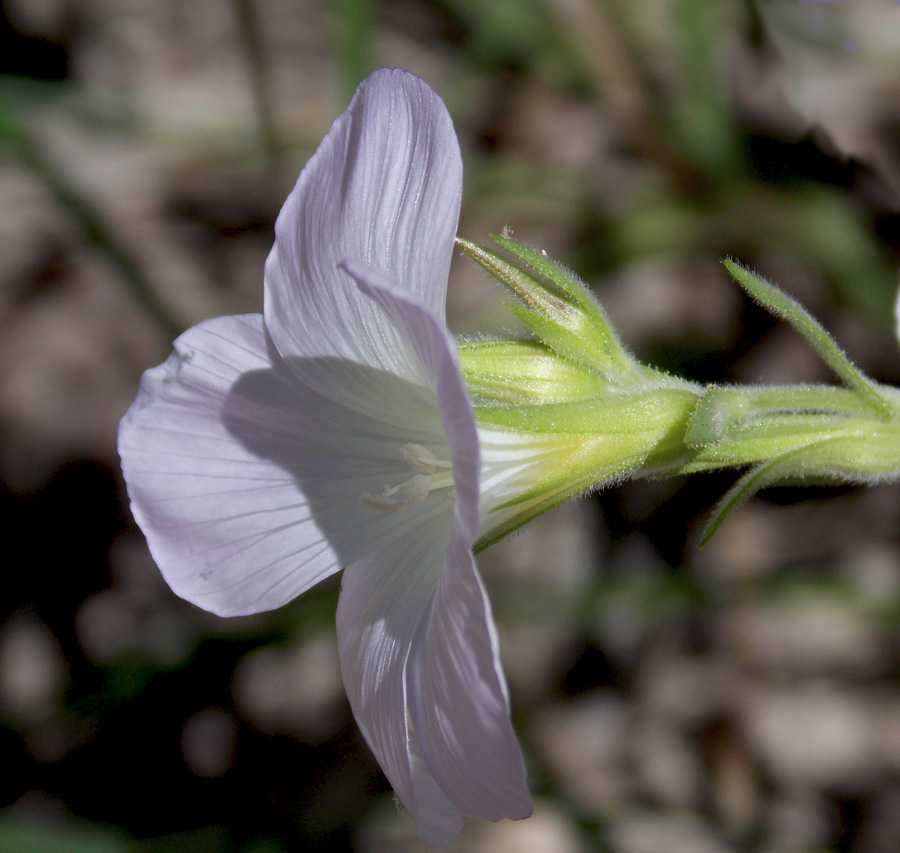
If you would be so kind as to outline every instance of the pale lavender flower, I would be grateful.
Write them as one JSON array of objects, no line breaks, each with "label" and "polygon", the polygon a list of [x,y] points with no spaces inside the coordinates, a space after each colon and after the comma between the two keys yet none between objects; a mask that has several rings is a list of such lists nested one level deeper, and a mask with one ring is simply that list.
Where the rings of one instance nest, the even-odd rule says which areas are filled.
[{"label": "pale lavender flower", "polygon": [[462,814],[490,820],[526,817],[531,811],[522,757],[509,720],[508,698],[491,610],[471,552],[479,527],[479,444],[472,410],[444,318],[446,287],[461,194],[461,160],[452,122],[441,100],[425,83],[405,71],[381,69],[365,81],[305,168],[277,220],[275,245],[266,264],[264,314],[226,317],[199,324],[179,338],[168,361],[144,375],[139,394],[120,426],[119,447],[133,512],[170,587],[187,600],[220,615],[254,614],[284,604],[343,567],[344,572],[337,614],[337,630],[344,682],[357,723],[425,843],[446,848],[462,828]]}]

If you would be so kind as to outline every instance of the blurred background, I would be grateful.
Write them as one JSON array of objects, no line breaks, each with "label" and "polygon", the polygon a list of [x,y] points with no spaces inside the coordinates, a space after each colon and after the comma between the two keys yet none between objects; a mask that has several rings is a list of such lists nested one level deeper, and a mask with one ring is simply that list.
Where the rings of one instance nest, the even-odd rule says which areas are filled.
[{"label": "blurred background", "polygon": [[[460,235],[480,243],[504,227],[572,267],[594,287],[627,342],[643,359],[697,381],[769,383],[833,381],[799,337],[746,300],[718,262],[729,254],[753,266],[799,298],[876,380],[900,380],[893,314],[900,232],[900,6],[889,0],[158,0],[0,0],[0,517],[6,545],[0,628],[0,851],[286,853],[309,850],[422,851],[355,727],[340,683],[334,633],[336,580],[279,611],[250,619],[218,620],[177,599],[163,584],[129,512],[115,449],[117,423],[136,393],[140,374],[165,359],[175,334],[203,318],[262,309],[262,272],[277,212],[301,168],[362,77],[380,65],[403,66],[425,78],[446,100],[460,136],[466,171]],[[499,624],[516,725],[527,759],[537,810],[525,823],[469,823],[454,850],[661,853],[900,850],[900,492],[897,487],[768,491],[740,511],[702,552],[696,547],[704,521],[736,474],[630,483],[558,509],[479,558]],[[450,324],[461,334],[517,331],[501,290],[460,257],[450,281]]]}]

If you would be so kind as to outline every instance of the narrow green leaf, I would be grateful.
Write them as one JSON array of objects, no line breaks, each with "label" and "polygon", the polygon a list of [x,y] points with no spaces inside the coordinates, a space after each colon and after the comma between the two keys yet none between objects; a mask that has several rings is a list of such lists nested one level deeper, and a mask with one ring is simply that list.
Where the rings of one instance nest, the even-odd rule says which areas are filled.
[{"label": "narrow green leaf", "polygon": [[742,476],[726,494],[717,506],[711,518],[704,529],[699,545],[701,548],[708,544],[725,520],[761,489],[773,484],[782,478],[792,459],[803,452],[803,447],[755,467]]},{"label": "narrow green leaf", "polygon": [[[871,436],[862,437],[853,428],[833,433],[826,438],[812,441],[753,468],[740,478],[717,506],[701,537],[700,547],[705,546],[729,516],[759,490],[774,485],[807,485],[833,483],[862,483],[896,479],[896,470],[892,473],[875,464],[873,471],[863,470],[862,462],[871,466]],[[847,460],[847,446],[859,444],[857,459]],[[891,435],[886,443],[892,449],[892,456],[896,457],[896,437]],[[892,463],[896,469],[897,460],[892,458]],[[690,467],[686,466],[680,472]]]},{"label": "narrow green leaf", "polygon": [[873,382],[854,366],[824,327],[800,304],[777,287],[755,273],[731,260],[727,259],[722,262],[734,279],[755,299],[773,314],[791,324],[809,343],[816,352],[837,375],[850,387],[858,391],[872,408],[885,415],[892,414],[891,406],[879,392]]}]

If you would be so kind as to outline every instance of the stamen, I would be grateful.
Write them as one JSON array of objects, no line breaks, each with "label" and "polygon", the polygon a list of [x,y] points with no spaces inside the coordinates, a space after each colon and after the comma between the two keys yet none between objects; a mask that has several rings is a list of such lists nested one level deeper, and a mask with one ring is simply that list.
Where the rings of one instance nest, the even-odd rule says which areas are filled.
[{"label": "stamen", "polygon": [[413,443],[408,443],[401,448],[401,452],[404,459],[412,469],[422,474],[432,474],[435,470],[436,457],[422,445]]},{"label": "stamen", "polygon": [[[427,448],[415,443],[408,443],[401,448],[401,454],[408,465],[417,473],[409,479],[397,486],[384,485],[381,492],[377,494],[362,492],[359,499],[361,503],[372,508],[392,512],[423,501],[432,490],[443,488],[453,488],[453,480],[450,462],[437,459]],[[437,468],[449,469],[437,474]]]},{"label": "stamen", "polygon": [[429,491],[429,477],[422,474],[418,474],[396,487],[384,486],[382,492],[376,495],[363,491],[360,496],[360,502],[373,508],[393,512],[424,500]]},{"label": "stamen", "polygon": [[451,462],[437,459],[432,452],[420,444],[414,443],[408,443],[401,448],[402,456],[412,469],[420,473],[427,474],[432,474],[438,468],[451,468]]}]

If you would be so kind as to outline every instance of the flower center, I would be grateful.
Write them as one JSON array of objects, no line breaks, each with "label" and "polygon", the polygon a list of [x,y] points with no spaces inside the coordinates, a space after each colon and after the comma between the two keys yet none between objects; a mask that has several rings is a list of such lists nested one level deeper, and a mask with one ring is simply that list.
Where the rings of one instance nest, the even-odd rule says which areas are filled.
[{"label": "flower center", "polygon": [[453,488],[453,480],[450,461],[438,460],[428,449],[419,444],[409,443],[400,448],[403,459],[416,474],[397,486],[384,485],[382,491],[374,495],[366,491],[362,492],[359,499],[361,503],[372,508],[390,512],[394,512],[424,500],[431,491],[442,488]]}]

